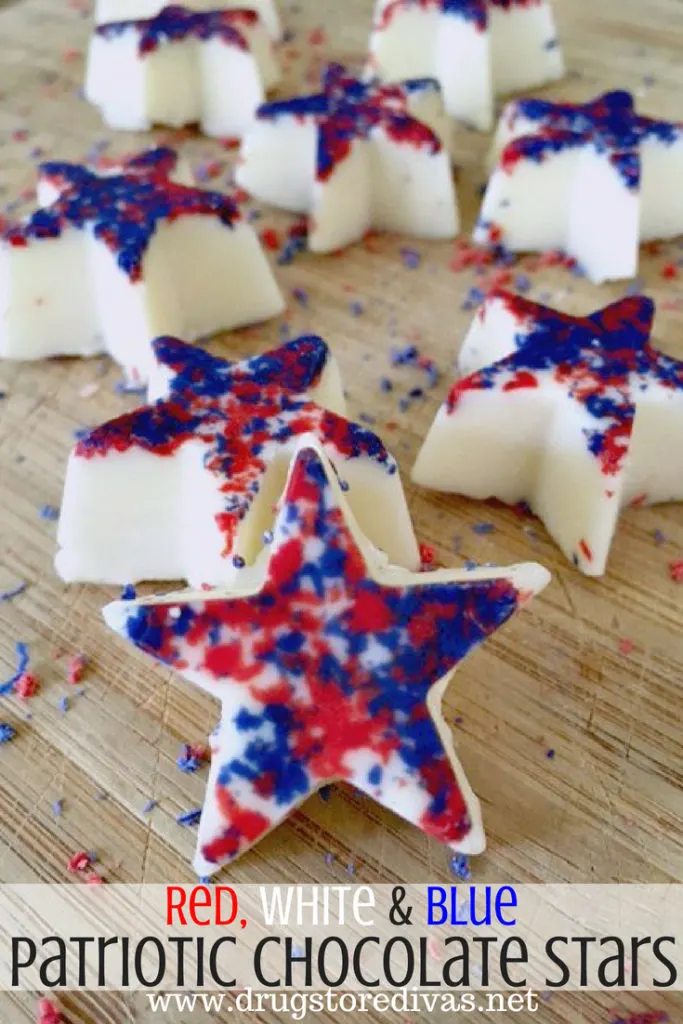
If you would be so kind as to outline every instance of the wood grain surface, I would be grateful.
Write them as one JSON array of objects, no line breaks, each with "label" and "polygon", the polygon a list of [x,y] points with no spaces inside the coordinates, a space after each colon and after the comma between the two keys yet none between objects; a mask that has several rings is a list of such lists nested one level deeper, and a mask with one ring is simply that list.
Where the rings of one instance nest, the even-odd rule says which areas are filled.
[{"label": "wood grain surface", "polygon": [[[538,522],[522,519],[506,508],[408,488],[420,540],[435,545],[442,563],[538,560],[553,570],[553,583],[544,595],[463,665],[445,701],[463,764],[483,806],[490,849],[472,864],[474,881],[668,882],[683,880],[683,727],[683,588],[669,578],[668,565],[683,556],[683,508],[671,505],[625,513],[605,579],[587,580],[567,565]],[[207,772],[185,776],[174,764],[182,742],[201,742],[215,724],[217,705],[107,632],[99,611],[116,593],[108,588],[63,585],[52,572],[56,525],[39,514],[42,506],[60,504],[65,462],[76,432],[134,407],[135,399],[115,392],[119,371],[103,358],[0,366],[0,591],[26,581],[26,591],[0,606],[0,679],[12,674],[15,641],[27,641],[42,691],[28,704],[4,697],[0,717],[17,728],[17,738],[0,749],[0,882],[65,882],[67,859],[78,849],[96,850],[107,881],[193,881],[190,861],[196,834],[175,824],[178,812],[201,805]],[[274,346],[282,336],[314,330],[330,343],[343,369],[352,415],[370,415],[406,474],[452,376],[452,363],[473,313],[464,307],[471,287],[486,288],[496,271],[452,270],[453,246],[378,236],[335,257],[300,256],[276,272],[291,301],[286,315],[264,327],[221,336],[209,345],[217,353],[244,357]],[[80,94],[90,22],[89,4],[75,0],[25,0],[0,11],[0,214],[30,210],[36,160],[49,157],[79,159],[100,144],[112,155],[151,144],[153,137],[109,133]],[[233,882],[453,882],[447,850],[358,794],[338,786],[327,802],[317,797],[229,871]],[[581,101],[613,86],[633,89],[644,113],[683,119],[683,2],[669,0],[555,0],[570,75],[544,95]],[[283,16],[293,38],[286,46],[284,96],[314,82],[323,62],[333,57],[359,66],[366,44],[372,0],[282,0]],[[641,287],[658,301],[656,335],[664,350],[683,359],[683,290],[661,270],[683,255],[676,243],[642,255]],[[625,293],[627,283],[598,288],[557,267],[532,270],[525,259],[512,272],[530,276],[531,295],[576,313],[590,311]],[[544,1001],[535,1020],[609,1022],[614,1010],[668,1009],[675,1022],[681,1002],[677,997],[566,995]],[[140,998],[90,993],[61,1001],[70,1022],[151,1021]],[[488,137],[459,128],[458,186],[466,233],[474,223]],[[229,185],[231,154],[210,140],[158,132],[154,138],[180,143],[201,177],[220,189]],[[390,367],[390,350],[413,342],[443,370],[440,384],[401,412],[399,399],[426,381],[420,371]],[[12,1024],[33,1019],[34,999],[0,997],[0,1018]],[[81,651],[91,659],[79,697],[66,681],[68,658]],[[259,226],[284,230],[292,219],[265,210]],[[410,270],[401,251],[406,245],[420,253],[420,266]],[[382,376],[393,379],[393,392],[379,390]],[[478,523],[493,524],[488,534],[472,528]]]}]

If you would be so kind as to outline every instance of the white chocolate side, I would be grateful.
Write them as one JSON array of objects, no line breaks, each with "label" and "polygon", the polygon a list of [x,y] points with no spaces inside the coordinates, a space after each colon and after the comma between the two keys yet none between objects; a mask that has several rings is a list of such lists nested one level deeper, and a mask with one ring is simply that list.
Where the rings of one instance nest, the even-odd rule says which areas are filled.
[{"label": "white chocolate side", "polygon": [[[556,384],[543,384],[540,388],[498,395],[485,391],[472,391],[460,396],[455,412],[450,415],[444,406],[439,410],[413,469],[413,480],[419,485],[443,491],[459,493],[478,500],[496,498],[510,505],[525,501],[542,520],[562,551],[588,575],[602,576],[620,510],[622,478],[605,480],[598,461],[588,452],[583,432],[593,429],[595,421]],[[585,558],[582,542],[588,545],[592,558]]]},{"label": "white chocolate side", "polygon": [[606,155],[588,145],[574,147],[546,155],[541,162],[523,158],[510,171],[500,165],[493,171],[483,201],[479,220],[473,236],[476,243],[487,244],[490,240],[490,224],[500,230],[499,240],[505,248],[513,252],[560,251],[575,259],[592,282],[597,283],[635,276],[638,264],[640,203],[639,191],[628,188]]},{"label": "white chocolate side", "polygon": [[264,102],[267,93],[279,80],[279,70],[272,43],[261,20],[252,25],[240,26],[240,31],[248,40],[249,48],[245,51],[216,37],[201,41],[191,38],[162,44],[150,53],[141,56],[138,51],[139,31],[134,23],[111,39],[94,34],[90,42],[85,91],[87,100],[100,108],[105,121],[114,129],[137,131],[148,130],[156,123],[178,128],[198,122],[205,134],[218,137],[242,138],[253,120],[256,109]]},{"label": "white chocolate side", "polygon": [[493,6],[489,6],[489,20],[491,43],[491,63],[495,96],[504,96],[513,92],[523,91],[561,79],[566,73],[561,47],[557,43],[557,31],[551,2],[543,2],[506,10]]},{"label": "white chocolate side", "polygon": [[[95,24],[100,25],[112,22],[152,18],[168,5],[162,0],[96,0],[95,11]],[[183,0],[182,6],[192,11],[209,11],[221,8],[238,8],[247,7],[255,10],[260,14],[272,39],[281,39],[282,29],[275,0],[248,0],[248,4],[238,0]]]},{"label": "white chocolate side", "polygon": [[65,229],[59,237],[33,240],[25,247],[0,246],[0,357],[31,361],[57,355],[92,355],[106,351],[121,365],[128,379],[145,383],[155,365],[150,342],[163,333],[194,339],[274,317],[284,310],[284,301],[256,235],[249,224],[241,222],[230,228],[211,216],[185,216],[159,226],[150,241],[144,258],[142,280],[132,283],[104,243],[96,239],[90,230]]}]

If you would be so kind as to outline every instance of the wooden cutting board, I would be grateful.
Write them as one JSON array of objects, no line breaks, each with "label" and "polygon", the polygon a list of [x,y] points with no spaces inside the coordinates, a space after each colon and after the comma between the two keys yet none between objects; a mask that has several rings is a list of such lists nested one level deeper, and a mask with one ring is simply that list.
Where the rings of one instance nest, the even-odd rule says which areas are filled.
[{"label": "wooden cutting board", "polygon": [[[683,507],[668,506],[625,513],[605,579],[586,580],[567,564],[537,522],[521,519],[508,509],[408,488],[420,540],[435,546],[442,563],[538,560],[553,570],[553,583],[542,597],[461,667],[445,704],[469,778],[482,800],[490,850],[471,865],[475,881],[668,882],[683,878],[683,588],[670,579],[668,564],[683,557]],[[0,750],[0,882],[67,881],[66,861],[78,849],[96,850],[108,882],[190,881],[194,833],[175,824],[176,814],[201,804],[207,771],[185,776],[175,765],[181,742],[201,742],[215,723],[218,706],[108,633],[99,610],[116,592],[92,586],[65,586],[54,576],[55,525],[43,512],[60,503],[65,461],[77,431],[131,409],[136,399],[115,392],[119,372],[104,359],[0,366],[0,591],[25,581],[25,592],[0,606],[0,680],[13,672],[16,640],[27,642],[42,690],[29,704],[3,698],[0,719],[15,725],[19,736]],[[353,416],[369,415],[407,474],[452,376],[452,364],[472,315],[471,288],[486,289],[494,273],[450,269],[454,246],[380,237],[328,259],[305,254],[276,272],[291,301],[284,317],[264,327],[222,336],[209,346],[217,353],[244,357],[274,346],[282,336],[314,331],[327,339],[342,366]],[[109,133],[80,94],[91,15],[88,2],[25,0],[0,11],[0,214],[31,209],[35,163],[43,157],[79,159],[95,147],[112,155],[149,145],[153,137]],[[453,882],[447,850],[350,790],[338,786],[328,801],[317,797],[229,872],[233,882]],[[610,87],[630,88],[646,114],[683,119],[683,4],[676,0],[555,0],[570,76],[544,94],[582,101]],[[284,20],[294,36],[287,45],[284,96],[313,84],[324,61],[333,58],[359,65],[365,51],[371,0],[282,0]],[[683,359],[683,291],[678,280],[663,276],[662,268],[683,258],[677,243],[642,257],[641,288],[659,301],[656,336],[666,351]],[[573,312],[588,312],[623,294],[627,283],[599,288],[556,267],[534,271],[522,260],[512,274],[532,296]],[[610,1009],[674,1008],[675,997],[553,997],[535,1017],[538,1021],[608,1021]],[[459,128],[458,184],[466,231],[473,226],[488,137]],[[221,189],[229,183],[231,154],[205,138],[156,133],[154,139],[179,142],[202,179]],[[90,995],[63,1001],[71,1021],[147,1020],[140,999]],[[443,371],[438,386],[428,389],[423,372],[390,366],[390,352],[412,342]],[[0,996],[2,1021],[32,1020],[33,1001]],[[80,651],[90,658],[81,696],[67,682],[67,660]],[[283,232],[292,220],[265,210],[259,226]],[[400,400],[418,386],[426,391],[404,410]],[[388,394],[379,389],[382,376],[395,384]]]}]

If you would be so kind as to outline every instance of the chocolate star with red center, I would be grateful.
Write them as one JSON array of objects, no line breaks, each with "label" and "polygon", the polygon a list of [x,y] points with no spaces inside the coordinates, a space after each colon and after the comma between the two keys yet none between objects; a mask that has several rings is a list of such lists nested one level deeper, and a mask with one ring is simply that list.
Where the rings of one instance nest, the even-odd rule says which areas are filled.
[{"label": "chocolate star with red center", "polygon": [[240,579],[238,590],[203,594],[190,592],[107,606],[104,614],[109,625],[141,649],[222,700],[222,720],[214,737],[211,771],[201,823],[195,868],[203,875],[243,853],[321,786],[343,779],[457,851],[478,852],[484,847],[479,808],[462,772],[441,713],[441,698],[454,669],[472,649],[503,625],[526,600],[546,586],[548,574],[531,563],[509,569],[443,570],[415,575],[381,565],[350,515],[330,463],[304,443],[293,465],[280,508],[270,551]]}]

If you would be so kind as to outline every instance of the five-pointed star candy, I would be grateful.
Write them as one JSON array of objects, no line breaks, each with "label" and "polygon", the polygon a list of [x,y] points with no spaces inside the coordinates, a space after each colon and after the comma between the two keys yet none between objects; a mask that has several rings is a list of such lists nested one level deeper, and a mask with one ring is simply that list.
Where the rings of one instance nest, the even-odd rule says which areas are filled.
[{"label": "five-pointed star candy", "polygon": [[176,127],[198,123],[205,134],[228,138],[241,138],[268,91],[278,83],[280,74],[272,40],[257,11],[246,7],[198,11],[171,4],[149,18],[117,20],[96,27],[90,43],[85,90],[86,98],[100,108],[105,121],[113,128],[128,130],[149,130],[155,123]]},{"label": "five-pointed star candy", "polygon": [[627,92],[611,92],[585,105],[559,104],[533,99],[513,101],[503,113],[493,154],[496,165],[488,184],[474,238],[479,243],[500,245],[514,252],[560,250],[576,260],[593,282],[636,276],[640,242],[674,237],[683,232],[683,197],[676,185],[683,172],[683,125],[642,117],[635,112],[633,97]]},{"label": "five-pointed star candy", "polygon": [[245,137],[236,174],[237,183],[256,197],[285,209],[312,215],[308,240],[312,251],[330,252],[358,240],[371,228],[430,238],[451,238],[458,232],[458,216],[449,155],[441,140],[448,131],[437,82],[425,78],[391,86],[354,79],[339,65],[330,65],[323,77],[323,90],[319,94],[264,105],[258,110],[256,121]]},{"label": "five-pointed star candy", "polygon": [[35,359],[58,355],[93,355],[107,350],[131,378],[145,382],[153,370],[152,338],[171,332],[191,339],[276,316],[285,305],[253,228],[242,219],[235,204],[225,195],[182,185],[167,179],[168,161],[161,160],[118,175],[100,176],[79,165],[59,164],[59,197],[48,207],[38,210],[24,223],[11,227],[0,240],[0,356],[16,359]]},{"label": "five-pointed star candy", "polygon": [[455,668],[471,650],[502,626],[525,601],[545,587],[549,574],[540,566],[528,564],[507,569],[445,570],[415,575],[380,565],[350,515],[331,467],[319,453],[303,445],[293,466],[278,515],[271,549],[231,592],[188,592],[136,602],[119,601],[103,610],[107,624],[133,643],[221,700],[222,718],[213,742],[211,769],[200,825],[195,868],[201,874],[212,872],[248,849],[321,786],[344,779],[432,836],[464,852],[480,852],[484,844],[479,808],[460,767],[441,709],[442,695]]},{"label": "five-pointed star candy", "polygon": [[397,80],[419,76],[433,76],[439,81],[448,113],[482,130],[491,130],[496,97],[543,84],[564,76],[564,64],[556,33],[552,8],[549,0],[379,0],[370,41],[370,70],[382,79]]},{"label": "five-pointed star candy", "polygon": [[570,317],[502,291],[486,300],[464,345],[462,366],[471,372],[457,382],[439,411],[416,462],[412,477],[419,484],[480,499],[495,497],[507,503],[527,502],[565,553],[586,575],[603,575],[620,511],[624,506],[683,500],[683,364],[652,348],[649,339],[655,305],[647,298],[626,298],[587,318]]},{"label": "five-pointed star candy", "polygon": [[[263,533],[272,526],[273,506],[281,493],[294,446],[301,437],[310,433],[319,439],[343,478],[355,515],[373,543],[384,548],[393,562],[415,569],[420,558],[396,464],[376,435],[336,414],[345,407],[339,373],[324,341],[307,336],[263,355],[233,365],[169,337],[153,342],[156,358],[166,370],[166,397],[97,428],[80,441],[69,459],[58,537],[61,548],[55,565],[64,580],[121,583],[146,579],[186,579],[196,585],[229,581],[245,561],[251,562],[263,546]],[[154,393],[161,394],[164,389],[155,378]]]},{"label": "five-pointed star candy", "polygon": [[[144,19],[154,18],[164,6],[159,0],[97,0],[95,7],[95,24],[100,25],[121,20]],[[249,7],[259,13],[273,39],[281,39],[282,30],[275,0],[249,0]],[[185,0],[183,6],[190,11],[212,11],[217,9],[217,0]],[[221,0],[220,8],[239,8],[244,6],[243,0]]]}]

